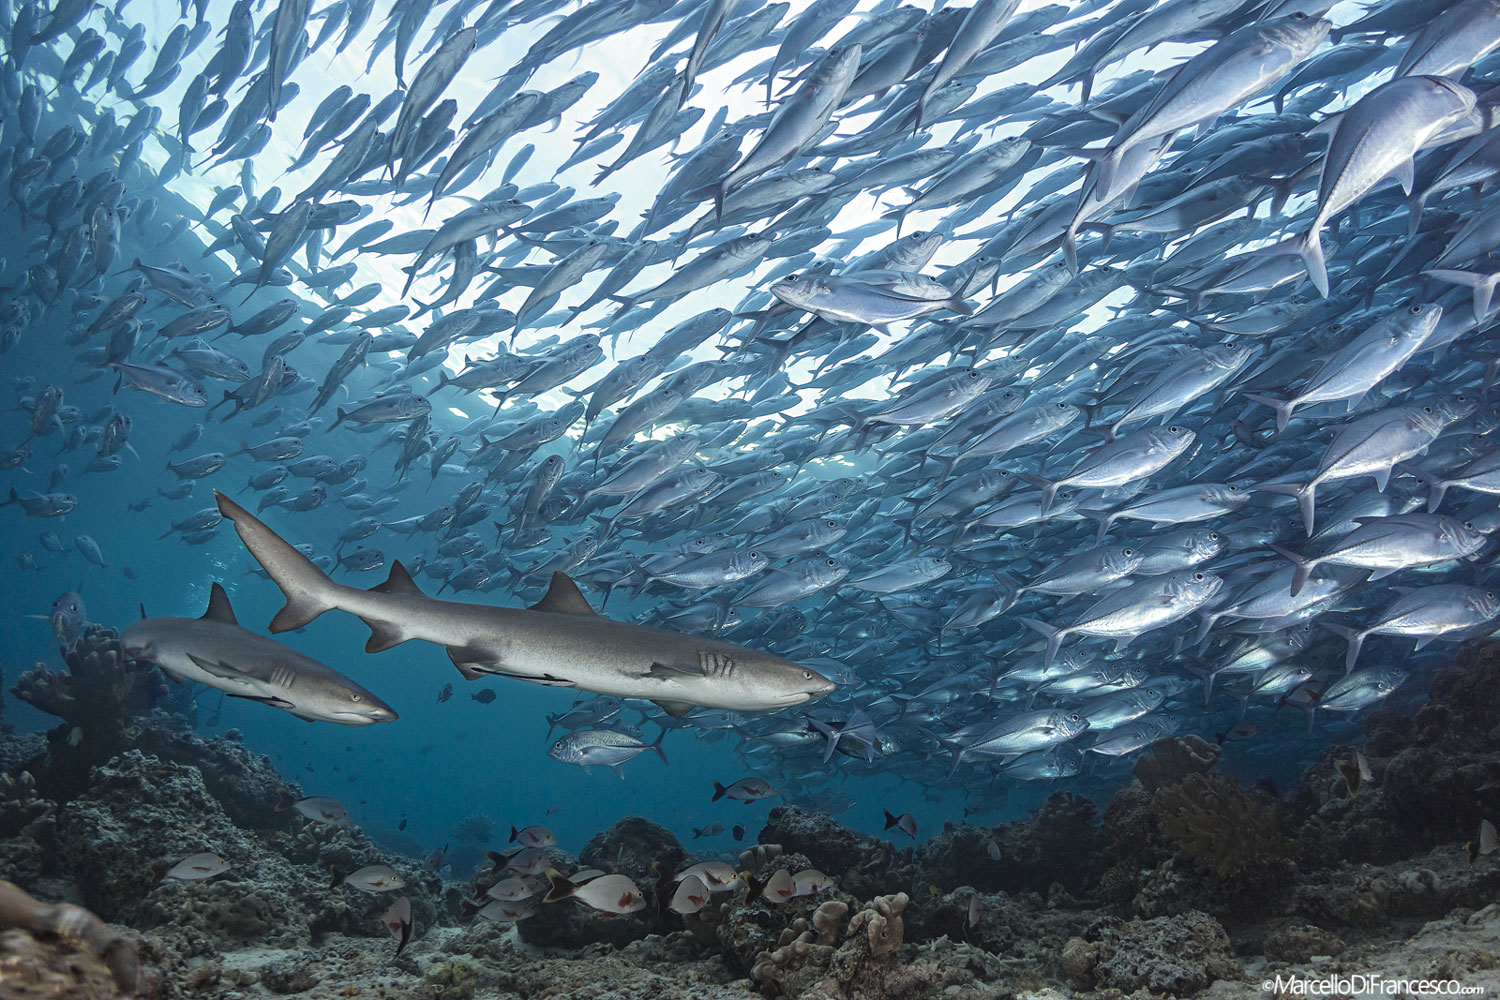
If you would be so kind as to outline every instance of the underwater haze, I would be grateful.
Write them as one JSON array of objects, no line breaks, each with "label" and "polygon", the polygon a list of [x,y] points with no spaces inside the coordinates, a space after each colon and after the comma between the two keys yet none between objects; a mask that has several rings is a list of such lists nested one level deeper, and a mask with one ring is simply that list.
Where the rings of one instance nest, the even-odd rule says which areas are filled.
[{"label": "underwater haze", "polygon": [[[0,576],[0,924],[34,936],[24,974],[83,992],[241,996],[383,988],[436,997],[598,990],[857,997],[1119,991],[1181,996],[1327,972],[1417,976],[1421,951],[1463,925],[1477,956],[1492,938],[1500,738],[1492,734],[1500,497],[1493,254],[1500,245],[1500,4],[1490,0],[1102,0],[914,5],[878,0],[0,0],[0,523],[6,572]],[[1469,987],[1490,975],[1461,953],[1439,972]]]}]

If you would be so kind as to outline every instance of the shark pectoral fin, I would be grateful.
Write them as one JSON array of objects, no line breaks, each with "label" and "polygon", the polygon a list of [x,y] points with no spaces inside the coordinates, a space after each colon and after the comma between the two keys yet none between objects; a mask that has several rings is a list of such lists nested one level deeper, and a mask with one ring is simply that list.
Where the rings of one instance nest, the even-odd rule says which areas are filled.
[{"label": "shark pectoral fin", "polygon": [[667,680],[682,676],[703,677],[702,668],[696,665],[669,664],[654,660],[646,674],[647,677],[663,680]]},{"label": "shark pectoral fin", "polygon": [[232,693],[228,693],[230,697],[235,697],[259,703],[283,710],[290,710],[295,707],[294,703],[285,700],[274,696],[262,696]]},{"label": "shark pectoral fin", "polygon": [[174,683],[182,683],[183,677],[160,664],[156,664],[163,674],[165,676]]},{"label": "shark pectoral fin", "polygon": [[201,669],[212,676],[229,679],[236,679],[243,678],[243,673],[230,665],[221,661],[211,661],[190,653],[187,655],[191,661]]},{"label": "shark pectoral fin", "polygon": [[529,608],[534,611],[594,616],[597,614],[571,578],[560,572],[554,572],[547,592],[540,601]]},{"label": "shark pectoral fin", "polygon": [[405,641],[398,626],[391,623],[382,622],[366,618],[361,618],[365,625],[370,628],[371,634],[366,643],[364,649],[366,653],[380,652],[391,648]]},{"label": "shark pectoral fin", "polygon": [[695,706],[689,703],[676,701],[655,700],[652,702],[673,718],[680,718],[692,710]]},{"label": "shark pectoral fin", "polygon": [[444,648],[453,663],[466,680],[474,680],[495,672],[492,670],[480,668],[494,664],[494,657],[480,650],[469,647],[448,646]]}]

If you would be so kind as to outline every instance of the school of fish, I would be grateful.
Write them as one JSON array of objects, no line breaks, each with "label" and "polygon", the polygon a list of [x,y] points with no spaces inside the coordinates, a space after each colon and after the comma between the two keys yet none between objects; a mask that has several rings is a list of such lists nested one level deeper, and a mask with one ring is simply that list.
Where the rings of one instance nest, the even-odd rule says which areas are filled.
[{"label": "school of fish", "polygon": [[[71,550],[108,567],[111,539],[59,533],[74,509],[113,510],[174,546],[206,545],[229,527],[287,603],[271,622],[241,624],[217,582],[203,617],[146,617],[123,631],[126,653],[166,672],[309,719],[352,726],[397,721],[377,692],[269,637],[340,609],[370,626],[369,654],[415,639],[441,645],[466,680],[496,675],[580,692],[545,753],[563,763],[614,767],[661,745],[617,725],[625,698],[666,729],[737,730],[746,776],[713,796],[802,798],[838,771],[893,772],[934,788],[1086,776],[1177,732],[1247,740],[1274,726],[1278,754],[1390,696],[1436,660],[1409,652],[1491,633],[1500,611],[1491,571],[1500,523],[1500,407],[1491,402],[1500,175],[1500,0],[1083,0],[1079,3],[701,0],[183,0],[164,38],[150,37],[131,2],[0,0],[3,215],[15,234],[0,271],[0,347],[15,402],[0,442],[4,529],[20,574]],[[326,86],[323,64],[347,51],[396,70],[395,91]],[[552,874],[550,892],[623,912],[646,905],[637,888]],[[171,877],[208,878],[224,863],[210,854],[183,860]],[[73,592],[50,615],[60,639],[84,615]],[[643,163],[656,189],[615,191],[610,178]],[[169,440],[131,434],[143,412],[176,428]],[[605,62],[639,70],[617,93],[600,86]],[[697,873],[679,885],[682,906],[721,886]],[[300,140],[283,126],[298,101],[314,105]],[[339,877],[358,887],[399,888],[379,870]],[[534,81],[577,61],[581,72],[549,90]],[[191,180],[216,192],[203,206],[182,193]],[[569,137],[572,156],[542,164]]]}]

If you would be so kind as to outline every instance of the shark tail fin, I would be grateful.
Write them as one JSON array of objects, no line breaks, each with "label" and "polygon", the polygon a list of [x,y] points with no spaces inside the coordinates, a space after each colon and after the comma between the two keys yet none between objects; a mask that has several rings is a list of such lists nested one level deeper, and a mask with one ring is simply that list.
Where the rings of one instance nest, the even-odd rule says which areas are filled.
[{"label": "shark tail fin", "polygon": [[250,553],[267,572],[285,596],[286,602],[270,622],[269,631],[276,633],[300,628],[335,606],[332,596],[338,587],[305,556],[245,509],[216,490],[215,499],[220,513],[234,524],[235,530]]}]

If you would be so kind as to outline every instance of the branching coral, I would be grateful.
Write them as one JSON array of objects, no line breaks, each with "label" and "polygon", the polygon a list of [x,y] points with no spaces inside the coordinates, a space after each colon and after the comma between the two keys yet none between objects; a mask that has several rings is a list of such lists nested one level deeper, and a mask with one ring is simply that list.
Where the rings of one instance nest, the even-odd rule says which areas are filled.
[{"label": "branching coral", "polygon": [[341,829],[331,824],[306,822],[294,836],[290,856],[295,861],[306,864],[317,864],[324,850],[338,838]]},{"label": "branching coral", "polygon": [[1176,784],[1156,789],[1151,804],[1161,832],[1176,845],[1180,852],[1199,866],[1225,879],[1285,858],[1290,847],[1279,831],[1276,811],[1255,801],[1229,778],[1193,772]]},{"label": "branching coral", "polygon": [[838,900],[828,900],[818,906],[811,916],[796,918],[780,935],[775,949],[760,954],[751,970],[751,979],[763,985],[782,985],[790,970],[806,964],[810,956],[820,959],[816,964],[820,966],[824,964],[841,936],[849,909],[848,904]]},{"label": "branching coral", "polygon": [[753,873],[757,874],[764,870],[772,863],[782,856],[783,850],[780,844],[757,844],[742,852],[738,858],[738,866],[740,870],[747,870]]},{"label": "branching coral", "polygon": [[0,839],[11,837],[22,832],[32,824],[51,815],[56,808],[55,803],[37,797],[35,782],[30,772],[23,771],[17,777],[0,772]]},{"label": "branching coral", "polygon": [[149,712],[165,688],[159,676],[148,663],[127,661],[122,652],[117,630],[89,623],[76,640],[60,650],[68,672],[55,672],[40,664],[18,678],[12,693],[40,710],[60,718],[76,730],[72,738],[53,740],[53,755],[71,757],[72,770],[105,760],[127,746],[130,721]]},{"label": "branching coral", "polygon": [[1208,742],[1194,735],[1181,738],[1160,740],[1137,760],[1132,769],[1133,773],[1146,789],[1153,792],[1160,788],[1177,784],[1189,775],[1206,773],[1214,767],[1223,748]]},{"label": "branching coral", "polygon": [[869,907],[857,913],[849,922],[848,934],[851,938],[863,930],[868,938],[871,957],[877,959],[893,955],[898,952],[903,941],[904,927],[901,915],[910,899],[905,892],[879,897],[872,901]]}]

